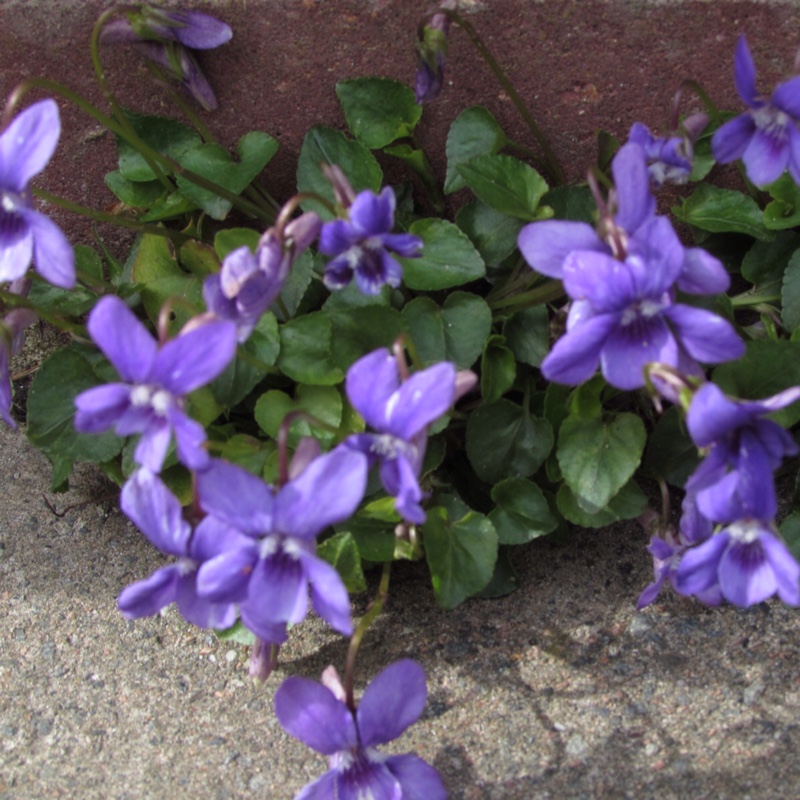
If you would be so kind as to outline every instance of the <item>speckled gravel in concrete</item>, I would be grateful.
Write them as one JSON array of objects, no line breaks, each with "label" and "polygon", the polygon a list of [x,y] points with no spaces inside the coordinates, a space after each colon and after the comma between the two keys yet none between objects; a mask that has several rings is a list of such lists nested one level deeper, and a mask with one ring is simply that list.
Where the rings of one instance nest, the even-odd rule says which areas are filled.
[{"label": "speckled gravel in concrete", "polygon": [[[581,798],[795,798],[799,795],[800,621],[796,612],[773,603],[746,611],[727,608],[712,611],[670,595],[643,613],[635,613],[635,597],[649,578],[649,559],[638,527],[626,523],[601,532],[580,532],[565,547],[539,541],[519,550],[520,590],[503,600],[469,602],[450,614],[436,608],[423,568],[404,564],[394,571],[389,610],[366,638],[359,670],[362,684],[389,662],[406,655],[419,659],[429,675],[429,703],[422,720],[394,745],[395,752],[413,749],[440,769],[454,799],[505,800]],[[266,686],[257,687],[247,678],[247,651],[184,624],[173,609],[157,619],[126,622],[113,607],[123,585],[147,575],[163,560],[103,496],[111,487],[90,469],[79,470],[69,495],[48,495],[48,464],[17,432],[0,431],[0,594],[2,598],[0,680],[0,798],[288,798],[327,767],[324,760],[281,732],[271,711],[273,693],[285,673],[316,677],[329,662],[341,667],[346,642],[313,620],[297,630],[282,655],[282,667]],[[45,506],[45,495],[60,509],[84,502],[58,518]]]}]

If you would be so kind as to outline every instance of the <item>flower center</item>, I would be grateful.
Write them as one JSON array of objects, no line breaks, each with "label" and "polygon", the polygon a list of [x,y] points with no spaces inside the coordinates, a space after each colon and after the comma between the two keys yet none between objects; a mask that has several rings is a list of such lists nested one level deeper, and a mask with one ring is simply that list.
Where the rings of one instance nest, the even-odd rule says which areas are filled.
[{"label": "flower center", "polygon": [[141,408],[149,406],[157,416],[162,417],[166,416],[171,408],[174,404],[174,398],[169,392],[157,386],[141,384],[135,386],[132,390],[130,396],[131,404],[135,407]]},{"label": "flower center", "polygon": [[759,539],[763,530],[763,524],[757,520],[749,519],[739,521],[735,522],[728,526],[727,530],[732,539],[742,544],[751,544]]},{"label": "flower center", "polygon": [[621,322],[622,326],[628,326],[640,318],[648,319],[655,316],[660,313],[666,304],[649,299],[645,299],[635,304],[630,306],[623,311]]},{"label": "flower center", "polygon": [[788,138],[787,130],[790,122],[789,116],[784,112],[770,105],[766,105],[751,112],[752,117],[757,128],[772,137],[777,139],[784,140]]},{"label": "flower center", "polygon": [[370,445],[370,452],[382,458],[397,458],[403,455],[413,463],[417,455],[417,448],[411,443],[390,434],[375,434]]}]

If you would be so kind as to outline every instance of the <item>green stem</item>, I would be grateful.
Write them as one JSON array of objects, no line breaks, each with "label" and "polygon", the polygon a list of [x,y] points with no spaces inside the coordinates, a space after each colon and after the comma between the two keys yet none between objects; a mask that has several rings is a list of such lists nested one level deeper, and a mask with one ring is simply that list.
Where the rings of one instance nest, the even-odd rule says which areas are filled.
[{"label": "green stem", "polygon": [[359,623],[351,638],[346,658],[344,685],[346,696],[346,705],[355,714],[356,706],[354,696],[354,677],[356,656],[364,635],[370,626],[381,612],[388,596],[388,591],[392,562],[384,562],[382,574],[377,594]]},{"label": "green stem", "polygon": [[483,42],[470,22],[457,12],[446,8],[440,8],[431,13],[426,19],[435,14],[443,14],[458,24],[466,33],[478,51],[508,95],[544,153],[549,172],[556,185],[564,185],[567,181],[562,167],[546,136],[538,125],[529,109],[492,53]]},{"label": "green stem", "polygon": [[744,308],[753,307],[765,303],[772,303],[781,301],[781,295],[771,294],[752,294],[744,293],[731,298],[731,303],[734,308]]},{"label": "green stem", "polygon": [[[120,126],[126,133],[129,140],[133,143],[139,138],[110,88],[100,56],[99,45],[99,39],[103,27],[108,20],[126,10],[126,6],[113,6],[101,14],[93,27],[90,40],[90,52],[98,84],[110,106],[114,117]],[[150,155],[140,150],[140,151],[148,166],[169,193],[176,190],[169,179],[154,161]]]},{"label": "green stem", "polygon": [[42,319],[54,327],[69,333],[81,340],[87,340],[86,326],[72,322],[62,317],[51,314],[42,310],[32,302],[26,298],[4,290],[0,290],[0,301],[5,309],[22,308],[31,309]]},{"label": "green stem", "polygon": [[[272,214],[245,200],[238,195],[184,167],[171,158],[160,153],[148,145],[135,133],[131,135],[115,120],[73,91],[57,82],[42,78],[37,78],[26,81],[18,86],[10,97],[6,107],[6,115],[9,108],[16,104],[27,91],[34,88],[41,88],[58,93],[93,117],[102,125],[137,149],[143,156],[163,165],[176,174],[228,201],[239,210],[268,224],[275,218]],[[170,191],[174,190],[172,184],[168,183]]]},{"label": "green stem", "polygon": [[130,217],[105,213],[73,202],[38,188],[34,188],[33,193],[36,197],[61,208],[97,221],[111,224],[138,232],[156,235],[171,239],[178,245],[196,237],[161,227],[140,222]]},{"label": "green stem", "polygon": [[490,308],[494,311],[501,309],[514,310],[530,307],[554,301],[565,295],[561,281],[551,280],[545,284],[525,292],[508,297],[499,299],[489,303]]}]

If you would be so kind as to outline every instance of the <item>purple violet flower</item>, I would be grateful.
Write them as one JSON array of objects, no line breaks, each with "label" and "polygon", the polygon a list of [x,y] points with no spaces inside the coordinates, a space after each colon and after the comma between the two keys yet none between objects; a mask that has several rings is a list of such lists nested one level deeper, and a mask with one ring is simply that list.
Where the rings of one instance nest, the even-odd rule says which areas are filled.
[{"label": "purple violet flower", "polygon": [[777,593],[784,603],[794,606],[800,605],[800,566],[776,534],[770,522],[749,518],[730,523],[704,542],[685,552],[682,557],[675,576],[674,585],[678,592],[685,595],[697,595],[718,590],[725,599],[738,606],[746,607],[762,602]]},{"label": "purple violet flower", "polygon": [[758,94],[755,83],[756,75],[755,67],[744,34],[739,38],[734,61],[734,79],[738,94],[749,110],[722,125],[712,136],[712,152],[719,163],[729,163],[739,158],[743,161],[749,179],[758,186],[769,184],[778,179],[787,168],[795,181],[800,183],[800,133],[796,127],[800,117],[800,75],[779,84],[768,100]]},{"label": "purple violet flower", "polygon": [[232,37],[232,30],[228,25],[209,15],[199,12],[145,5],[127,7],[123,16],[119,16],[106,23],[101,32],[100,39],[101,44],[134,43],[145,41],[176,42],[193,49],[212,49],[228,42]]},{"label": "purple violet flower", "polygon": [[[422,104],[432,101],[440,94],[443,85],[445,64],[448,50],[448,36],[451,18],[446,14],[436,12],[420,30],[416,46],[418,67],[415,79],[415,87],[416,103]],[[438,7],[453,10],[458,6],[456,0],[444,0]]]},{"label": "purple violet flower", "polygon": [[446,800],[447,794],[437,770],[413,753],[396,756],[385,756],[375,748],[397,738],[420,717],[426,703],[427,693],[424,671],[417,662],[405,658],[388,666],[370,683],[355,711],[346,705],[344,688],[330,668],[323,675],[324,685],[308,679],[294,676],[286,679],[275,694],[275,711],[281,725],[288,733],[316,751],[329,757],[330,769],[324,776],[306,786],[294,800],[363,800],[370,798],[385,800]]},{"label": "purple violet flower", "polygon": [[220,460],[212,460],[211,465],[196,477],[200,506],[209,514],[237,530],[246,537],[240,545],[202,564],[198,579],[198,589],[201,595],[213,601],[234,601],[239,603],[242,622],[265,643],[280,644],[286,640],[286,625],[301,622],[307,614],[309,588],[314,609],[332,628],[346,635],[352,633],[348,593],[337,571],[329,564],[316,556],[316,537],[327,526],[348,518],[361,502],[366,484],[367,460],[362,454],[340,447],[314,460],[296,477],[277,490],[242,468]]},{"label": "purple violet flower", "polygon": [[[631,141],[619,150],[612,162],[612,173],[615,184],[606,204],[600,201],[600,220],[597,231],[584,222],[553,220],[530,223],[521,229],[518,239],[519,249],[529,265],[538,272],[553,278],[562,279],[566,258],[575,251],[587,251],[606,254],[624,262],[630,247],[653,247],[647,239],[654,229],[648,223],[657,218],[670,225],[666,218],[655,216],[655,201],[650,191],[650,181],[644,149]],[[673,231],[671,236],[662,232],[661,244],[672,250],[681,249],[682,261],[677,278],[673,281],[679,290],[692,294],[714,294],[726,291],[731,281],[722,263],[701,248],[684,248]]]},{"label": "purple violet flower", "polygon": [[79,394],[75,399],[76,409],[75,430],[86,433],[98,433],[114,427],[119,436],[142,434],[133,456],[136,462],[154,472],[160,472],[173,432],[175,436],[179,460],[192,470],[203,469],[210,459],[203,445],[206,436],[203,427],[185,414],[183,397],[217,377],[236,354],[236,330],[232,323],[221,321],[212,321],[183,333],[160,347],[145,327],[120,299],[114,296],[105,296],[99,300],[89,316],[88,329],[92,338],[119,373],[123,381],[95,387]]},{"label": "purple violet flower", "polygon": [[[798,448],[790,434],[774,421],[764,418],[767,414],[785,407],[800,399],[800,387],[793,387],[761,401],[738,401],[727,398],[714,383],[705,383],[694,395],[687,414],[687,427],[694,442],[701,448],[710,448],[707,456],[687,482],[687,498],[691,495],[696,512],[709,521],[728,523],[747,518],[769,520],[777,513],[777,501],[772,474],[784,457],[797,454]],[[693,509],[687,507],[685,502],[681,528],[687,527]]]},{"label": "purple violet flower", "polygon": [[[366,454],[372,463],[379,460],[381,480],[387,493],[395,497],[395,508],[404,519],[415,524],[422,524],[427,517],[420,504],[423,494],[419,485],[419,478],[427,442],[427,427],[449,409],[460,395],[469,390],[476,380],[472,373],[457,373],[453,364],[444,361],[414,374],[401,384],[396,358],[385,347],[366,355],[354,363],[347,372],[345,390],[350,403],[376,433],[353,434],[344,442],[345,446]],[[464,374],[472,375],[473,381],[463,381]]]},{"label": "purple violet flower", "polygon": [[125,617],[129,619],[152,615],[173,602],[177,603],[179,611],[186,620],[200,627],[220,629],[228,628],[235,622],[237,615],[235,605],[229,602],[213,602],[199,595],[197,589],[197,570],[200,564],[224,551],[240,546],[242,535],[208,516],[192,533],[190,525],[183,519],[180,504],[159,478],[147,469],[141,468],[127,481],[121,492],[121,509],[159,550],[178,559],[176,563],[156,570],[149,578],[124,588],[118,599],[118,607]]},{"label": "purple violet flower", "polygon": [[46,216],[34,210],[30,181],[45,168],[55,151],[61,130],[58,106],[51,98],[34,104],[20,113],[0,135],[0,283],[14,281],[24,276],[33,258],[37,270],[45,280],[61,288],[73,288],[75,281],[75,266],[74,251],[61,230]]},{"label": "purple violet flower", "polygon": [[[24,330],[38,318],[36,312],[31,309],[23,308],[17,308],[7,312],[0,321],[0,417],[10,428],[17,428],[16,423],[11,414],[13,392],[10,374],[11,360],[21,350],[24,339]],[[22,278],[13,282],[7,289],[9,293],[26,296],[29,290],[31,283],[30,279]]]},{"label": "purple violet flower", "polygon": [[[693,169],[693,139],[702,129],[699,124],[694,124],[691,130],[681,135],[669,137],[655,137],[644,124],[637,122],[631,128],[628,141],[639,145],[644,151],[651,180],[656,187],[661,187],[665,182],[680,185],[686,183]],[[703,128],[708,121],[706,115],[694,115],[703,118]],[[692,117],[686,123],[695,122]]]},{"label": "purple violet flower", "polygon": [[216,317],[235,323],[237,327],[237,339],[241,344],[249,337],[262,315],[276,299],[280,293],[295,258],[313,242],[319,232],[321,221],[316,213],[309,211],[287,225],[281,240],[271,227],[260,239],[255,254],[246,246],[238,248],[227,255],[223,261],[220,273],[206,277],[203,287],[203,297],[209,311]]},{"label": "purple violet flower", "polygon": [[167,9],[145,5],[127,9],[124,15],[111,20],[103,28],[100,38],[101,44],[133,43],[146,57],[178,79],[203,108],[209,111],[216,109],[217,101],[212,88],[203,74],[192,50],[216,48],[232,39],[232,30],[228,25],[209,15],[199,12]]},{"label": "purple violet flower", "polygon": [[334,220],[323,225],[318,246],[321,253],[336,257],[326,265],[323,280],[326,286],[331,290],[343,289],[354,277],[361,292],[368,295],[377,295],[385,283],[395,288],[400,285],[402,277],[402,266],[389,252],[393,252],[403,257],[408,258],[419,256],[423,240],[410,234],[392,234],[396,199],[391,187],[385,187],[379,195],[367,190],[358,193],[348,211],[350,218]]},{"label": "purple violet flower", "polygon": [[668,220],[654,216],[638,228],[636,236],[629,241],[624,261],[595,250],[578,250],[568,254],[563,267],[564,288],[572,300],[567,320],[567,332],[555,344],[542,364],[542,373],[548,380],[568,384],[578,384],[590,379],[599,365],[607,382],[621,389],[635,389],[645,385],[643,370],[648,362],[662,362],[688,374],[702,374],[697,362],[717,363],[738,358],[744,353],[744,344],[727,321],[706,310],[674,302],[674,287],[683,269],[684,253]]}]

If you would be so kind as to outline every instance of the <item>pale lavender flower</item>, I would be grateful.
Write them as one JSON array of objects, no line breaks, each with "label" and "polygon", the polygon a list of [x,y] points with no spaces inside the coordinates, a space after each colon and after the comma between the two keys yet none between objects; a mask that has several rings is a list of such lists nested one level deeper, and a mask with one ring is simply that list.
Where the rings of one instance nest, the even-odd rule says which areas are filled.
[{"label": "pale lavender flower", "polygon": [[392,234],[396,201],[393,190],[387,186],[379,195],[367,190],[358,193],[348,211],[348,219],[339,219],[323,224],[318,247],[321,253],[336,257],[326,265],[323,280],[328,289],[335,290],[344,288],[354,277],[361,292],[368,295],[377,295],[385,283],[395,288],[400,285],[402,278],[402,265],[389,253],[394,253],[407,258],[419,256],[423,241],[412,234]]},{"label": "pale lavender flower", "polygon": [[212,321],[180,335],[160,347],[145,327],[120,299],[114,296],[105,296],[99,300],[90,314],[87,327],[92,338],[116,369],[123,381],[95,387],[79,394],[75,400],[76,408],[75,429],[85,433],[97,433],[113,428],[119,436],[142,434],[133,456],[136,462],[154,472],[160,471],[174,432],[179,460],[191,469],[202,469],[210,460],[204,446],[205,432],[202,426],[187,415],[184,409],[184,396],[208,383],[220,374],[236,354],[236,330],[232,323],[221,321]]},{"label": "pale lavender flower", "polygon": [[739,159],[743,160],[749,180],[759,186],[771,183],[779,178],[787,168],[795,181],[800,183],[800,133],[796,127],[800,117],[800,75],[780,84],[768,99],[758,94],[755,82],[756,76],[755,67],[744,35],[741,35],[737,46],[734,63],[734,80],[739,95],[749,110],[724,124],[713,134],[711,145],[715,159],[722,164]]},{"label": "pale lavender flower", "polygon": [[762,602],[777,593],[782,601],[793,606],[800,605],[800,566],[776,534],[771,522],[749,518],[730,523],[704,542],[684,552],[676,572],[674,585],[679,594],[696,595],[706,592],[718,590],[724,598],[735,605],[746,607]]},{"label": "pale lavender flower", "polygon": [[300,475],[276,490],[242,468],[217,459],[197,477],[199,501],[203,510],[244,534],[246,542],[201,565],[198,582],[199,592],[210,600],[239,602],[242,623],[265,643],[280,644],[286,640],[286,625],[300,622],[307,614],[309,587],[314,610],[334,629],[346,635],[352,632],[348,594],[337,571],[329,564],[316,556],[316,538],[327,526],[345,520],[355,511],[363,496],[367,473],[367,459],[361,454],[341,447],[310,462]]},{"label": "pale lavender flower", "polygon": [[234,603],[211,601],[199,595],[197,589],[197,571],[200,564],[224,551],[240,545],[243,538],[238,532],[208,516],[194,531],[182,516],[180,503],[157,476],[145,468],[137,471],[125,484],[121,493],[121,509],[161,552],[177,558],[177,562],[157,570],[148,578],[126,587],[119,596],[118,607],[125,617],[129,619],[152,615],[175,601],[180,612],[187,621],[204,628],[226,629],[236,621],[237,613]]},{"label": "pale lavender flower", "polygon": [[[345,390],[351,404],[375,432],[351,435],[345,442],[345,446],[364,452],[373,462],[380,461],[380,476],[387,493],[395,497],[395,508],[405,520],[420,525],[427,518],[419,502],[423,499],[419,478],[427,442],[427,427],[448,410],[459,396],[473,386],[476,378],[472,373],[458,373],[452,363],[442,362],[414,374],[406,381],[401,383],[396,358],[384,347],[366,355],[354,363],[347,372]],[[463,381],[465,375],[473,376],[471,381]]]},{"label": "pale lavender flower", "polygon": [[246,246],[238,248],[227,255],[223,261],[220,273],[206,277],[203,287],[203,297],[209,311],[216,317],[233,322],[237,327],[237,337],[240,344],[249,337],[261,316],[277,298],[281,291],[295,258],[313,242],[320,230],[321,222],[317,214],[309,211],[287,225],[280,238],[271,227],[260,239],[255,254]]},{"label": "pale lavender flower", "polygon": [[60,134],[60,119],[58,107],[51,98],[34,104],[19,114],[0,135],[0,283],[17,280],[25,274],[32,260],[38,272],[49,282],[62,288],[72,288],[75,282],[75,265],[74,252],[63,233],[48,217],[34,210],[30,181],[44,169],[54,153]]},{"label": "pale lavender flower", "polygon": [[317,752],[329,757],[330,770],[320,778],[306,786],[294,800],[367,800],[446,800],[447,792],[437,771],[413,752],[397,756],[383,755],[376,748],[397,738],[420,717],[426,703],[427,693],[424,671],[417,662],[405,658],[386,667],[368,686],[355,711],[346,705],[344,688],[330,668],[323,675],[324,685],[308,679],[294,676],[286,679],[275,694],[275,711],[281,726],[290,734]]}]

